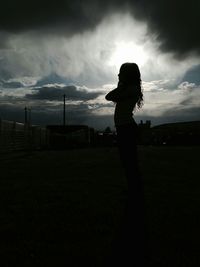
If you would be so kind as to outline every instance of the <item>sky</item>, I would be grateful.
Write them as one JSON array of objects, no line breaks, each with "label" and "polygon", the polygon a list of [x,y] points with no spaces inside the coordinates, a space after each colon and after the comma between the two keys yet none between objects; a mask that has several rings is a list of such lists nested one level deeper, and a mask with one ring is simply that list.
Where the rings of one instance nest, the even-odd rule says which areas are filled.
[{"label": "sky", "polygon": [[187,1],[157,0],[152,1],[144,0],[84,0],[40,1],[36,0],[20,1],[6,1],[1,6],[2,13],[0,19],[0,118],[6,120],[13,120],[24,123],[24,111],[25,105],[31,112],[32,123],[37,125],[62,124],[63,95],[66,94],[66,124],[84,124],[99,129],[104,129],[108,126],[114,127],[113,121],[114,103],[105,100],[105,95],[117,86],[119,66],[126,62],[134,62],[138,64],[141,72],[144,103],[142,109],[134,111],[135,121],[146,120],[151,120],[152,125],[174,122],[200,120],[200,37],[198,33],[200,2],[196,0]]}]

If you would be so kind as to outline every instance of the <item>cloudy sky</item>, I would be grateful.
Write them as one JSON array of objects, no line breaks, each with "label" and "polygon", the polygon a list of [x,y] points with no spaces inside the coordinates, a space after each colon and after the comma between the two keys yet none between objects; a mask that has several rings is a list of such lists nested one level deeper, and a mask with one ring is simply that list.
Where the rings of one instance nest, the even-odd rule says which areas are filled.
[{"label": "cloudy sky", "polygon": [[119,68],[123,62],[136,62],[141,69],[145,102],[143,108],[135,113],[136,121],[151,119],[153,125],[170,122],[200,120],[200,37],[198,32],[199,20],[200,0],[187,1],[159,0],[150,1],[146,0],[85,0],[37,1],[6,1],[1,5],[0,30],[0,118],[23,122],[25,105],[31,109],[32,123],[41,125],[62,123],[62,108],[63,94],[66,94],[66,119],[68,124],[86,124],[99,129],[103,129],[108,126],[113,127],[113,118],[114,104],[105,100],[105,94],[116,87]]}]

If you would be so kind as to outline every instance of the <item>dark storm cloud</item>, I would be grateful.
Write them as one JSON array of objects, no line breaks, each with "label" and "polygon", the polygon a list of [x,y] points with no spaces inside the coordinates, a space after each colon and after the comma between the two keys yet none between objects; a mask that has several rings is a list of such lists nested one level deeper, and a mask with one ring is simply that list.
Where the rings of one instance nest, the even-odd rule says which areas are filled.
[{"label": "dark storm cloud", "polygon": [[0,85],[4,88],[20,88],[24,86],[21,82],[13,81],[6,81],[0,80]]},{"label": "dark storm cloud", "polygon": [[141,121],[139,120],[147,121],[145,120],[150,120],[153,127],[154,126],[169,123],[173,123],[191,121],[199,121],[199,113],[197,113],[197,108],[192,108],[188,111],[186,110],[185,109],[183,114],[183,111],[178,111],[176,116],[172,113],[169,114],[167,113],[162,116],[150,116],[152,115],[138,116],[136,118],[136,122],[138,123]]},{"label": "dark storm cloud", "polygon": [[[48,104],[43,101],[44,102],[39,101],[41,102],[38,102],[38,106],[33,107],[31,112],[32,116],[33,123],[42,125],[53,124],[61,124],[63,120],[63,104],[58,104],[53,106]],[[72,124],[84,124],[90,115],[90,111],[87,104],[83,103],[82,103],[78,105],[68,104],[66,107],[66,119],[67,123]],[[41,106],[42,105],[44,105],[45,103],[45,107],[42,111]]]},{"label": "dark storm cloud", "polygon": [[151,1],[147,0],[138,1],[134,0],[133,3],[133,8],[136,12],[133,11],[137,18],[142,20],[147,21],[149,27],[152,32],[155,33],[158,39],[161,43],[161,50],[175,52],[177,56],[183,56],[189,53],[194,51],[200,54],[200,38],[198,33],[199,17],[200,1],[198,0],[185,1],[181,0],[166,0],[162,1],[158,0]]},{"label": "dark storm cloud", "polygon": [[200,115],[200,111],[199,107],[185,107],[181,108],[180,110],[180,108],[169,110],[164,113],[163,116],[165,119],[165,121],[174,122],[181,121],[179,122],[188,121],[193,121],[198,120],[199,122]]},{"label": "dark storm cloud", "polygon": [[[44,126],[50,124],[61,124],[63,120],[63,105],[61,104],[51,105],[43,101],[38,100],[33,107],[31,104],[31,120],[33,125],[42,125]],[[66,119],[67,123],[74,124],[84,124],[98,127],[99,123],[103,125],[104,125],[105,121],[101,121],[100,117],[91,115],[91,111],[86,103],[82,103],[78,105],[68,104],[66,110]],[[22,105],[18,105],[13,102],[12,104],[8,103],[0,105],[0,110],[1,118],[5,120],[15,121],[20,122],[24,122],[24,108],[26,104]]]},{"label": "dark storm cloud", "polygon": [[1,102],[0,109],[1,119],[6,120],[11,120],[15,121],[22,122],[24,118],[24,113],[23,109],[20,108],[16,106],[6,104],[2,104]]},{"label": "dark storm cloud", "polygon": [[13,31],[15,32],[46,27],[46,28],[51,27],[55,29],[58,25],[60,27],[64,26],[62,30],[64,30],[69,33],[78,32],[81,30],[87,29],[97,24],[103,15],[103,7],[100,1],[95,1],[87,0],[83,1],[77,0],[62,0],[57,2],[44,0],[42,1],[37,0],[31,1],[20,0],[15,2],[13,1],[7,1],[3,4],[3,8],[4,12],[2,12],[0,20],[1,29],[8,31]]},{"label": "dark storm cloud", "polygon": [[41,87],[48,84],[54,84],[52,83],[63,84],[68,84],[73,83],[73,81],[68,79],[65,78],[67,77],[63,77],[59,75],[56,73],[52,73],[47,76],[43,77],[39,80],[37,82],[35,86],[37,86]]},{"label": "dark storm cloud", "polygon": [[58,34],[72,34],[93,28],[106,16],[118,12],[122,13],[126,11],[133,14],[138,19],[147,22],[150,30],[157,38],[161,42],[160,46],[162,50],[174,52],[178,56],[183,56],[195,51],[200,54],[200,37],[198,33],[200,2],[199,0],[184,1],[180,0],[156,0],[152,1],[146,0],[126,0],[122,1],[116,0],[87,0],[83,1],[77,0],[64,0],[56,2],[54,1],[44,1],[34,0],[28,1],[21,0],[17,1],[5,1],[1,7],[0,30],[10,32],[16,32],[42,29],[48,32],[52,32]]},{"label": "dark storm cloud", "polygon": [[24,96],[28,99],[45,100],[51,100],[49,101],[57,100],[59,101],[60,100],[62,101],[64,93],[66,95],[66,99],[69,100],[89,100],[97,98],[100,94],[99,92],[89,92],[86,90],[85,89],[79,90],[75,86],[71,85],[72,86],[58,87],[54,86],[54,87],[45,87],[38,88],[34,90],[33,94],[26,94],[26,96]]}]

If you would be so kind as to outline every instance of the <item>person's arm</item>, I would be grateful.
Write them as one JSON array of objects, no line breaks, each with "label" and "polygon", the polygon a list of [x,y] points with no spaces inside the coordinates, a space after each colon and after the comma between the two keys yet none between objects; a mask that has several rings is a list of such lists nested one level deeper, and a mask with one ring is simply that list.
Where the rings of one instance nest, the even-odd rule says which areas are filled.
[{"label": "person's arm", "polygon": [[119,91],[118,93],[119,89],[117,88],[113,90],[108,93],[105,97],[106,100],[116,102],[118,101],[120,97],[119,96]]},{"label": "person's arm", "polygon": [[111,91],[105,96],[106,100],[115,102],[122,101],[131,97],[131,98],[135,96],[136,95],[134,91],[133,91],[131,87],[131,90],[127,90],[127,88],[117,87],[117,88]]}]

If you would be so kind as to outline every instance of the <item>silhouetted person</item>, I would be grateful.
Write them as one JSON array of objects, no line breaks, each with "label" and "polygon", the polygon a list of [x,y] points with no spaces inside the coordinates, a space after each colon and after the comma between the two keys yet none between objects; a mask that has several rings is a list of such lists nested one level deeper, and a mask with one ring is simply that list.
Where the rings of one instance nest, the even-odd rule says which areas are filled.
[{"label": "silhouetted person", "polygon": [[117,266],[143,266],[144,254],[144,205],[143,186],[138,166],[137,147],[138,130],[137,125],[133,117],[133,111],[137,108],[141,108],[143,101],[143,96],[141,88],[141,76],[137,64],[133,63],[125,63],[120,67],[119,80],[117,88],[108,93],[105,98],[109,101],[113,101],[115,104],[114,120],[117,133],[117,143],[123,168],[124,168],[128,186],[128,199],[121,225],[115,240],[113,242],[113,254],[115,254],[116,258],[113,256],[112,260],[116,260]]}]

